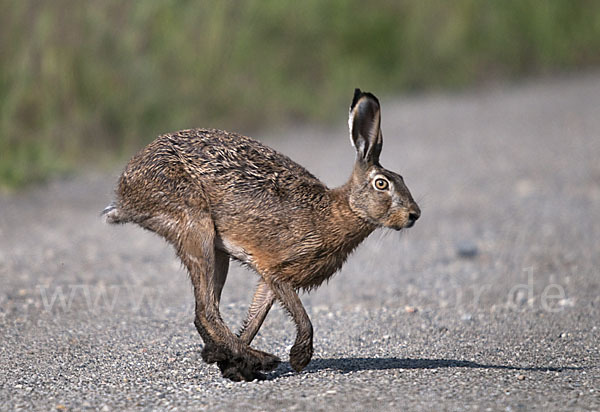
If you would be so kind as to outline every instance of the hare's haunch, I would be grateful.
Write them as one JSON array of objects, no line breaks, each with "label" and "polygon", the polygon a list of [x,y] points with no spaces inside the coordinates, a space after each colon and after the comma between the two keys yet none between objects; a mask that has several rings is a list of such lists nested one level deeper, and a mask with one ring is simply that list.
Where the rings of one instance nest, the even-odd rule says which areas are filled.
[{"label": "hare's haunch", "polygon": [[[383,141],[380,126],[380,106],[376,97],[357,89],[350,108],[349,123],[351,141],[357,153],[354,169],[347,183],[335,189],[328,188],[304,168],[283,155],[253,139],[233,133],[210,129],[193,129],[162,135],[132,158],[119,180],[115,201],[103,211],[109,223],[135,223],[162,236],[175,247],[178,255],[188,270],[194,289],[196,306],[195,325],[204,342],[202,357],[207,363],[216,363],[224,376],[233,380],[252,380],[277,367],[280,361],[276,356],[253,349],[249,346],[276,299],[289,313],[297,325],[297,336],[290,353],[290,365],[299,372],[309,363],[313,352],[313,332],[310,320],[297,294],[300,289],[311,290],[338,271],[351,251],[377,227],[386,227],[398,230],[412,226],[421,214],[401,176],[382,167],[379,162]],[[233,334],[221,319],[219,305],[222,289],[226,280],[230,258],[239,261],[255,270],[260,277],[247,317],[237,335]]]}]

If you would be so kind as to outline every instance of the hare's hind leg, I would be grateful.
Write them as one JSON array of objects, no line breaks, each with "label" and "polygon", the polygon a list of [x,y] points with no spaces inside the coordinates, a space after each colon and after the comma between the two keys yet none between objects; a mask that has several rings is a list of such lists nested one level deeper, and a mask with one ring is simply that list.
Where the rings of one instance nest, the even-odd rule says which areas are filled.
[{"label": "hare's hind leg", "polygon": [[225,277],[224,270],[225,264],[217,265],[217,259],[214,243],[215,234],[213,221],[208,214],[200,213],[180,225],[183,229],[178,238],[178,254],[188,269],[194,289],[196,306],[195,325],[205,344],[202,356],[207,363],[217,363],[224,377],[234,380],[251,380],[262,377],[261,371],[271,370],[278,365],[278,358],[272,355],[257,351],[249,347],[230,331],[221,318],[218,306],[221,291]]},{"label": "hare's hind leg", "polygon": [[275,295],[263,279],[260,279],[247,314],[247,316],[243,323],[242,327],[238,334],[240,338],[245,344],[250,345],[250,344],[260,328],[270,309],[275,299]]},{"label": "hare's hind leg", "polygon": [[[218,307],[222,290],[227,277],[227,273],[229,266],[229,255],[215,248],[215,265],[214,288],[214,294]],[[251,354],[260,361],[259,371],[267,372],[276,368],[280,362],[279,358],[271,354],[250,348],[248,348]],[[218,359],[221,357],[218,354],[219,350],[217,346],[210,344],[205,344],[203,351],[203,358],[212,359]],[[266,315],[273,301],[273,295],[269,289],[270,302],[262,316],[260,323],[256,325],[252,337],[254,337]],[[248,339],[241,337],[242,344],[250,345],[252,339]],[[216,361],[220,368],[228,362],[218,363],[222,361]],[[255,370],[255,377],[261,377]]]},{"label": "hare's hind leg", "polygon": [[[221,318],[218,306],[220,297],[219,282],[216,278],[222,276],[217,276],[218,268],[213,244],[214,234],[214,225],[211,218],[207,215],[189,219],[180,225],[186,229],[178,238],[177,252],[182,261],[187,268],[194,288],[195,306],[195,325],[204,342],[206,347],[220,348],[233,350],[237,343],[229,335],[228,330]],[[220,360],[217,356],[215,359],[207,358],[203,352],[203,359],[210,364]],[[227,356],[220,354],[224,360]]]},{"label": "hare's hind leg", "polygon": [[229,255],[219,250],[215,250],[214,254],[215,254],[214,292],[217,305],[219,305],[221,296],[222,290],[226,281],[229,267]]},{"label": "hare's hind leg", "polygon": [[[229,267],[229,256],[223,252],[215,249],[214,252],[214,276],[209,276],[207,284],[207,294],[211,290],[216,307],[218,308],[220,304],[220,300],[223,288],[226,280]],[[204,341],[204,347],[202,352],[202,356],[204,360],[210,363],[224,359],[220,353],[219,346],[210,340],[205,340],[202,332],[200,332],[200,328],[196,325],[197,328]],[[196,298],[196,312],[198,312],[198,301]],[[196,315],[196,322],[198,322],[198,315]],[[192,276],[192,282],[194,282],[194,278]],[[194,283],[195,290],[197,289]]]},{"label": "hare's hind leg", "polygon": [[299,372],[310,362],[313,354],[313,328],[310,320],[297,293],[291,285],[283,283],[272,283],[272,289],[277,298],[293,319],[296,325],[297,331],[295,342],[290,351],[290,363],[293,369]]}]

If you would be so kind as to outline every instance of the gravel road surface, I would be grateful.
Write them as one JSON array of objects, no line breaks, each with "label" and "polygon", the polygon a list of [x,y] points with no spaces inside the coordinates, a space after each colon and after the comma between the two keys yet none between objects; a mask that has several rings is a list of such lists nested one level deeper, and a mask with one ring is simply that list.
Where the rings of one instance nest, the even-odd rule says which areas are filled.
[{"label": "gravel road surface", "polygon": [[[422,209],[422,219],[408,232],[378,231],[371,235],[336,276],[314,293],[301,296],[315,327],[315,356],[305,371],[294,374],[286,360],[294,337],[294,326],[280,307],[273,308],[253,345],[276,354],[285,361],[263,382],[235,383],[222,379],[217,368],[200,360],[201,340],[194,327],[191,285],[170,247],[160,238],[134,226],[106,226],[98,214],[110,200],[119,169],[111,175],[89,174],[0,197],[0,410],[308,410],[312,411],[381,410],[600,410],[600,73],[589,74],[535,81],[462,94],[409,97],[382,102],[384,141],[382,164],[401,173]],[[281,135],[256,136],[307,167],[331,186],[342,184],[350,172],[354,156],[345,129],[346,119],[341,117],[337,130],[294,129]],[[223,317],[234,328],[241,324],[257,275],[233,264],[224,292]]]}]

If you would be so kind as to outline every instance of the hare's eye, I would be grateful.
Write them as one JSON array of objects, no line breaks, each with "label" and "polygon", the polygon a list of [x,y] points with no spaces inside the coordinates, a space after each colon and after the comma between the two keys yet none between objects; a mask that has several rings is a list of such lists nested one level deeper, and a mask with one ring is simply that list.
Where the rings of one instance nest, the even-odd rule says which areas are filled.
[{"label": "hare's eye", "polygon": [[389,185],[388,181],[382,178],[378,178],[374,181],[374,185],[377,190],[385,190],[387,189]]}]

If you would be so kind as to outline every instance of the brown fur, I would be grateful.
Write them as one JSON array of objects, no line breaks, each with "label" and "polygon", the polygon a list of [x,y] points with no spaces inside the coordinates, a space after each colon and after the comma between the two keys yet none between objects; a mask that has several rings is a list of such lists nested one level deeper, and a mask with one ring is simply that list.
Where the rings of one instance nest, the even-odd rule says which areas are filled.
[{"label": "brown fur", "polygon": [[[204,341],[203,359],[208,363],[216,362],[225,377],[235,380],[251,380],[276,367],[280,360],[272,355],[252,349],[250,345],[274,301],[278,300],[297,324],[297,337],[290,353],[290,363],[295,370],[302,370],[312,357],[312,326],[297,293],[299,289],[309,290],[318,286],[336,272],[359,243],[379,226],[397,229],[411,226],[421,213],[400,176],[381,167],[378,161],[382,146],[379,103],[374,96],[357,90],[350,111],[351,140],[357,151],[357,161],[349,181],[339,188],[329,189],[305,169],[280,153],[248,137],[213,129],[193,129],[162,135],[132,158],[119,180],[116,202],[104,210],[110,223],[132,222],[159,234],[172,244],[189,272],[194,289],[196,304],[195,324]],[[221,291],[227,275],[230,257],[254,269],[260,276],[259,284],[239,335],[234,335],[222,321],[218,309]],[[379,178],[387,182],[387,190],[377,190],[375,184]]]}]

